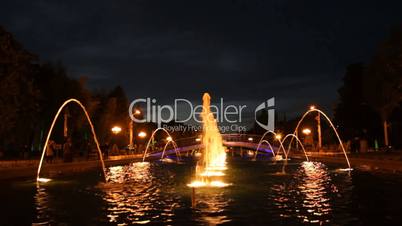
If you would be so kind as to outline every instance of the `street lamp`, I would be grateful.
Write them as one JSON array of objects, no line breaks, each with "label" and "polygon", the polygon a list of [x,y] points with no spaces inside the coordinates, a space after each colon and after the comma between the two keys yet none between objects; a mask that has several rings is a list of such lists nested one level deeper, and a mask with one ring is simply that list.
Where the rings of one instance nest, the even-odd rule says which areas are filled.
[{"label": "street lamp", "polygon": [[278,134],[274,137],[278,140],[281,140],[282,136],[281,134]]},{"label": "street lamp", "polygon": [[138,133],[138,137],[143,138],[144,138],[148,135],[144,132],[142,131]]},{"label": "street lamp", "polygon": [[302,130],[302,133],[306,135],[310,135],[311,134],[311,130],[308,128],[306,128]]},{"label": "street lamp", "polygon": [[[133,149],[133,136],[134,138],[133,133],[134,135],[133,128],[134,124],[133,120],[130,120],[129,127],[129,148],[132,149]],[[141,111],[139,109],[135,109],[133,113],[135,115],[141,115]]]},{"label": "street lamp", "polygon": [[141,113],[142,112],[138,109],[135,109],[134,111],[134,115],[140,115]]},{"label": "street lamp", "polygon": [[111,130],[113,134],[117,134],[121,132],[122,130],[122,128],[118,126],[115,126],[111,128]]}]

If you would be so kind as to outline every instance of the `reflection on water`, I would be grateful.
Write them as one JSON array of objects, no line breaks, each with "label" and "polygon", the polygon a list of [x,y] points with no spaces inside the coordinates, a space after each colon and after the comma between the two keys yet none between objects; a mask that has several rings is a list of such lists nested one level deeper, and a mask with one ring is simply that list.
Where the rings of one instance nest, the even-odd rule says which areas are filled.
[{"label": "reflection on water", "polygon": [[319,163],[307,162],[302,162],[301,169],[305,170],[296,176],[300,176],[302,182],[299,186],[301,193],[304,194],[304,200],[302,205],[303,209],[299,217],[303,218],[305,222],[318,223],[329,222],[328,217],[331,213],[331,207],[330,200],[327,194],[328,191],[330,191],[330,187],[335,185],[331,184],[331,179],[328,174],[326,168],[323,164]]},{"label": "reflection on water", "polygon": [[[109,183],[98,186],[104,193],[103,198],[107,203],[107,210],[109,222],[117,223],[136,224],[142,224],[152,222],[171,222],[174,215],[173,210],[180,207],[180,197],[174,193],[174,184],[172,179],[175,175],[168,170],[163,171],[156,167],[148,163],[141,162],[128,165],[111,167],[108,173]],[[159,177],[154,177],[155,173]]]},{"label": "reflection on water", "polygon": [[49,204],[49,196],[47,191],[44,187],[40,187],[38,184],[37,189],[37,191],[34,197],[36,209],[36,218],[34,221],[33,225],[48,225],[51,223],[49,209],[50,211]]},{"label": "reflection on water", "polygon": [[209,225],[216,225],[225,223],[231,221],[229,217],[225,213],[229,206],[231,200],[226,197],[225,196],[223,188],[214,188],[209,190],[202,188],[197,191],[196,196],[196,203],[197,201],[196,208],[197,212],[200,216],[200,221],[205,224],[206,223]]},{"label": "reflection on water", "polygon": [[303,162],[298,170],[297,170],[292,179],[288,184],[277,184],[272,187],[273,192],[271,196],[277,208],[280,209],[280,216],[285,218],[296,217],[307,223],[317,223],[321,224],[330,222],[332,208],[331,207],[331,201],[328,193],[331,192],[335,193],[339,191],[332,182],[327,169],[324,164],[313,162]]}]

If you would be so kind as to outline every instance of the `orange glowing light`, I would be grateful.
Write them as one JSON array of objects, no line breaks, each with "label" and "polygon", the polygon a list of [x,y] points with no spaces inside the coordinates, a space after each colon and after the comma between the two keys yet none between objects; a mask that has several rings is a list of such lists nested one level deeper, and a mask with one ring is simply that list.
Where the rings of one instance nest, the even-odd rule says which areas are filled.
[{"label": "orange glowing light", "polygon": [[135,109],[134,114],[136,115],[140,115],[141,113],[142,112],[138,109]]},{"label": "orange glowing light", "polygon": [[143,138],[144,138],[148,135],[143,131],[142,131],[138,133],[138,137]]},{"label": "orange glowing light", "polygon": [[230,184],[222,182],[222,181],[215,180],[215,181],[208,182],[200,181],[194,181],[189,184],[186,185],[189,187],[199,188],[202,187],[226,187],[230,185]]},{"label": "orange glowing light", "polygon": [[46,183],[51,181],[51,179],[47,178],[37,178],[37,181],[42,183]]},{"label": "orange glowing light", "polygon": [[278,140],[280,140],[282,137],[282,135],[280,134],[278,134],[274,137]]},{"label": "orange glowing light", "polygon": [[311,130],[308,128],[306,128],[302,130],[302,133],[306,135],[307,135],[311,134]]},{"label": "orange glowing light", "polygon": [[111,128],[112,133],[117,134],[121,132],[122,130],[122,128],[118,126],[113,126],[115,127]]},{"label": "orange glowing light", "polygon": [[222,176],[226,175],[222,172],[218,171],[205,171],[203,172],[199,175],[206,177]]}]

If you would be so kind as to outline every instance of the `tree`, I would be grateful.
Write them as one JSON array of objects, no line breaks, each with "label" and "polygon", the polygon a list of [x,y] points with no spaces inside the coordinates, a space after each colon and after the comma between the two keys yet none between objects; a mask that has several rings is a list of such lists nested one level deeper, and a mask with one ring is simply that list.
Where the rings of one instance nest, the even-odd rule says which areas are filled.
[{"label": "tree", "polygon": [[378,49],[376,54],[368,66],[367,73],[364,84],[365,88],[364,90],[365,98],[370,106],[377,111],[380,116],[383,123],[384,139],[384,144],[389,147],[388,128],[388,121],[390,116],[393,111],[399,104],[402,99],[402,28],[398,28],[392,32],[390,36]]},{"label": "tree", "polygon": [[[89,111],[92,108],[88,107],[90,100],[90,95],[84,86],[85,84],[76,79],[71,78],[67,75],[67,71],[63,65],[59,62],[57,63],[47,62],[40,65],[34,81],[35,81],[35,85],[40,91],[40,99],[39,103],[40,111],[40,120],[38,120],[36,127],[40,128],[39,130],[46,133],[53,118],[58,109],[67,99],[74,98],[80,100]],[[68,113],[68,136],[74,135],[78,136],[82,135],[82,131],[89,131],[88,127],[82,126],[87,124],[85,116],[80,108],[74,105],[68,105],[64,111]],[[59,142],[64,142],[63,137],[63,123],[57,123],[55,129],[54,139]],[[60,122],[64,117],[60,117]],[[39,137],[39,142],[42,142]]]},{"label": "tree", "polygon": [[0,120],[2,124],[0,128],[1,145],[19,144],[20,145],[24,144],[28,145],[33,130],[31,121],[34,121],[38,115],[38,104],[39,90],[34,87],[33,80],[38,66],[36,62],[38,58],[24,49],[14,38],[14,37],[0,26],[0,114]]},{"label": "tree", "polygon": [[334,118],[335,123],[340,126],[340,130],[342,133],[342,137],[349,139],[358,136],[358,137],[366,135],[370,138],[376,137],[377,126],[376,125],[379,120],[378,116],[366,102],[364,98],[363,85],[363,81],[365,77],[365,66],[361,63],[355,63],[357,64],[352,64],[347,67],[346,73],[343,79],[343,83],[342,87],[338,89],[339,101],[335,108]]},{"label": "tree", "polygon": [[106,142],[110,142],[111,138],[110,130],[113,126],[117,125],[122,128],[122,132],[117,136],[113,136],[113,141],[121,145],[127,144],[128,138],[127,134],[129,122],[128,105],[128,100],[126,95],[123,89],[119,85],[109,92],[104,92],[96,94],[93,99],[96,104],[96,108],[94,112],[95,123],[96,127],[99,132],[99,138],[102,143]]}]

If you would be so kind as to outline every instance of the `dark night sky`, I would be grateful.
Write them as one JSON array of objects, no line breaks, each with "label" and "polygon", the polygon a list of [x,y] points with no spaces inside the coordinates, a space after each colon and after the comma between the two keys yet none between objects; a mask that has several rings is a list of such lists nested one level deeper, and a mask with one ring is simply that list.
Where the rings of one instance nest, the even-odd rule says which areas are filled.
[{"label": "dark night sky", "polygon": [[402,24],[402,3],[365,0],[353,1],[349,0],[325,1],[321,0],[301,1],[274,0],[266,1],[235,0],[193,1],[148,0],[132,1],[40,1],[17,1],[3,3],[0,8],[0,24],[13,33],[26,48],[39,55],[42,60],[62,61],[67,67],[71,75],[77,77],[84,75],[89,78],[89,86],[93,88],[111,87],[120,83],[125,89],[130,99],[141,97],[156,97],[160,102],[170,103],[176,98],[199,100],[204,91],[209,91],[213,98],[223,97],[228,101],[254,105],[275,95],[278,111],[291,113],[302,112],[309,103],[317,103],[329,111],[337,100],[337,91],[347,64],[368,60],[373,54],[377,45],[387,36],[391,27]]}]

